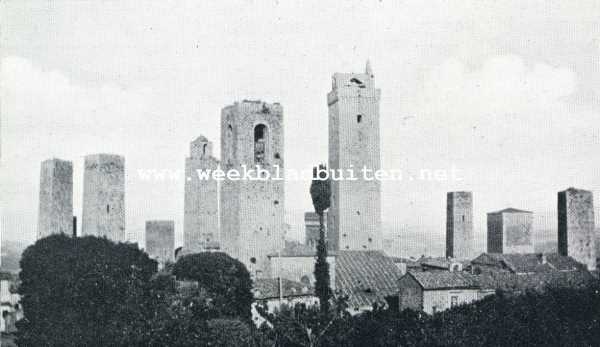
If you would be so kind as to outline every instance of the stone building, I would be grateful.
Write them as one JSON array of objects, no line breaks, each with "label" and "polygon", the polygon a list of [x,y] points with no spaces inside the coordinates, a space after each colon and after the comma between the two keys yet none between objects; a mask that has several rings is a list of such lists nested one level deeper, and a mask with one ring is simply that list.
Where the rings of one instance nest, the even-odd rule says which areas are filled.
[{"label": "stone building", "polygon": [[73,222],[73,169],[72,162],[58,159],[49,159],[41,163],[38,221],[38,230],[37,235],[38,239],[54,234],[61,233],[68,235],[72,234]]},{"label": "stone building", "polygon": [[[266,102],[245,100],[223,108],[221,119],[221,168],[226,171],[233,169],[241,173],[238,179],[225,178],[221,183],[220,205],[221,247],[224,251],[243,262],[252,274],[258,277],[266,276],[265,271],[268,266],[268,255],[284,248],[284,223],[284,186],[283,175],[284,156],[283,107],[277,103],[270,104]],[[250,179],[243,178],[245,169],[252,174]]]},{"label": "stone building", "polygon": [[373,178],[374,171],[380,170],[380,142],[379,117],[380,89],[375,89],[374,76],[367,61],[366,71],[362,73],[334,73],[332,81],[332,88],[327,97],[329,112],[329,169],[334,171],[337,176],[341,173],[347,176],[350,169],[356,179],[332,180],[331,205],[328,216],[328,231],[333,249],[346,250],[361,250],[382,249],[381,230],[381,181]]},{"label": "stone building", "polygon": [[446,234],[446,257],[465,259],[471,256],[473,240],[473,206],[472,193],[463,191],[461,192],[447,192],[447,211]]},{"label": "stone building", "polygon": [[219,231],[218,188],[218,183],[208,174],[218,168],[218,160],[212,156],[213,145],[207,138],[201,135],[190,144],[190,157],[186,158],[185,170],[186,174],[184,210],[184,242],[183,249],[184,253],[194,253],[205,251],[208,245],[218,241]]},{"label": "stone building", "polygon": [[593,203],[593,196],[591,191],[572,188],[566,190],[558,193],[558,254],[571,256],[576,260],[586,265],[590,271],[596,270],[595,229],[595,225]]},{"label": "stone building", "polygon": [[[319,215],[315,212],[305,212],[304,216],[305,226],[305,244],[310,247],[315,248],[318,242],[320,235],[319,229],[320,229]],[[325,239],[331,248],[331,243],[328,239],[327,228],[327,210],[324,213],[324,225]]]},{"label": "stone building", "polygon": [[163,268],[166,263],[174,261],[174,249],[175,251],[174,242],[175,242],[174,235],[174,221],[170,220],[155,220],[151,221],[146,221],[145,229],[146,251],[151,258],[158,261],[159,265],[159,268]]},{"label": "stone building", "polygon": [[399,281],[399,302],[400,310],[409,309],[420,311],[430,314],[434,314],[451,308],[456,306],[473,302],[482,298],[482,295],[490,295],[487,293],[483,294],[476,277],[467,273],[461,272],[442,272],[407,272]]},{"label": "stone building", "polygon": [[487,253],[534,253],[532,223],[533,225],[533,212],[512,208],[508,208],[495,212],[487,213]]},{"label": "stone building", "polygon": [[[315,280],[314,271],[316,260],[316,248],[312,247],[293,241],[285,241],[285,246],[283,250],[269,255],[269,263],[268,278],[283,278],[302,283],[309,286],[314,286]],[[327,261],[329,263],[331,286],[335,286],[335,252],[328,252]]]},{"label": "stone building", "polygon": [[82,236],[92,235],[100,237],[106,237],[116,242],[125,241],[125,173],[124,169],[125,161],[123,156],[108,154],[95,154],[85,156],[82,222]]}]

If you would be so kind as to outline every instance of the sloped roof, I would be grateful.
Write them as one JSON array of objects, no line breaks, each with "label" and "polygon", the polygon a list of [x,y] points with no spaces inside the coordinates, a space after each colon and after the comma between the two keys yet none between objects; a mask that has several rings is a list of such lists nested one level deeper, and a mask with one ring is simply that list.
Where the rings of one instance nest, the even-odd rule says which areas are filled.
[{"label": "sloped roof", "polygon": [[357,307],[372,306],[373,303],[386,303],[385,297],[398,294],[398,280],[402,275],[393,260],[381,251],[359,251],[346,250],[337,252],[335,271],[335,288],[348,297],[348,303],[350,307]]},{"label": "sloped roof", "polygon": [[560,271],[534,273],[521,275],[509,273],[484,274],[475,276],[482,289],[504,290],[509,292],[530,290],[541,291],[551,287],[579,287],[587,285],[594,281],[594,277],[587,271],[570,271],[566,272]]},{"label": "sloped roof", "polygon": [[[279,279],[266,279],[256,279],[254,282],[254,297],[259,300],[271,299],[280,297],[280,286]],[[314,295],[314,289],[301,283],[282,278],[281,281],[281,285],[283,293],[282,297],[287,298],[297,296],[307,296]]]},{"label": "sloped roof", "polygon": [[583,265],[580,264],[571,257],[567,256],[563,256],[555,253],[544,254],[540,253],[512,254],[490,253],[483,253],[473,260],[472,263],[498,267],[499,268],[508,268],[511,272],[518,273],[526,273],[545,272],[554,270],[565,271],[582,269]]},{"label": "sloped roof", "polygon": [[497,211],[488,213],[491,214],[510,213],[533,213],[533,212],[525,210],[518,209],[510,207],[511,208],[507,208]]},{"label": "sloped roof", "polygon": [[465,272],[436,271],[416,272],[409,271],[405,276],[412,276],[419,284],[423,289],[428,290],[451,289],[463,289],[467,288],[474,289],[479,289],[479,283],[475,276]]}]

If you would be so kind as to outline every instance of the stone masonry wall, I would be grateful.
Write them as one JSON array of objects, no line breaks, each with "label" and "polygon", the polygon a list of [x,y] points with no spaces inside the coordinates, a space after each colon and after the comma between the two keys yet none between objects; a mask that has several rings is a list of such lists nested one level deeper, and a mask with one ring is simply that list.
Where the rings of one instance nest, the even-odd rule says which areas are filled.
[{"label": "stone masonry wall", "polygon": [[38,212],[38,231],[37,235],[38,239],[57,233],[72,234],[73,224],[73,171],[72,162],[58,159],[49,159],[41,163],[40,178],[39,211]]}]

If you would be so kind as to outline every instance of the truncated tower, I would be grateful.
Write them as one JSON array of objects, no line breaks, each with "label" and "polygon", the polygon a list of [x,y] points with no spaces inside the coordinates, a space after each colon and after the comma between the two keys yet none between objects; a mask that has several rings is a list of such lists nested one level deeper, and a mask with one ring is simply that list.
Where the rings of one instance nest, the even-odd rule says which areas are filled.
[{"label": "truncated tower", "polygon": [[73,227],[73,171],[72,162],[58,159],[49,159],[41,163],[40,180],[39,211],[38,212],[38,230],[37,235],[38,239],[54,234],[60,233],[71,235]]},{"label": "truncated tower", "polygon": [[595,224],[593,204],[593,195],[591,191],[572,188],[566,190],[558,193],[558,251],[560,255],[570,256],[581,263],[587,265],[589,271],[596,269],[595,228]]},{"label": "truncated tower", "polygon": [[186,173],[184,211],[184,241],[183,252],[188,253],[196,253],[205,250],[209,244],[218,242],[219,231],[218,188],[217,180],[212,179],[212,173],[218,166],[218,160],[212,156],[212,143],[205,137],[201,135],[190,144],[190,157],[186,158]]},{"label": "truncated tower", "polygon": [[221,166],[224,171],[234,169],[243,174],[244,166],[248,170],[264,169],[263,174],[252,174],[253,179],[261,176],[261,180],[225,178],[221,183],[220,207],[221,223],[221,248],[245,264],[251,274],[260,277],[267,276],[268,260],[267,255],[275,253],[284,247],[284,181],[272,179],[276,176],[283,179],[283,147],[284,143],[283,122],[283,108],[279,103],[270,104],[259,101],[249,101],[245,100],[226,107],[222,110],[221,127]]},{"label": "truncated tower", "polygon": [[170,220],[155,220],[153,221],[146,221],[145,230],[145,235],[146,251],[148,255],[159,263],[159,268],[163,268],[166,263],[174,261],[174,221]]},{"label": "truncated tower", "polygon": [[[329,112],[329,170],[341,171],[345,176],[349,168],[354,172],[355,180],[332,180],[331,204],[328,215],[328,238],[333,249],[346,250],[382,249],[381,232],[381,186],[379,180],[372,179],[375,171],[380,169],[380,142],[379,119],[380,90],[374,87],[374,78],[368,61],[365,73],[334,73],[332,83],[332,88],[327,97]],[[367,179],[363,174],[362,169],[366,169]]]},{"label": "truncated tower", "polygon": [[94,154],[85,157],[82,227],[82,236],[91,235],[102,237],[106,237],[116,242],[125,241],[125,204],[124,200],[125,190],[124,163],[124,157],[118,155],[104,154]]}]

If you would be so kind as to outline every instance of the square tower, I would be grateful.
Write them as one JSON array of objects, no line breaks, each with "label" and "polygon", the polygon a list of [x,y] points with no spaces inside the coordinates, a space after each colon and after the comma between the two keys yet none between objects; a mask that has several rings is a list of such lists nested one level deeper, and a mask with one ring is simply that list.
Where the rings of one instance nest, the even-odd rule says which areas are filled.
[{"label": "square tower", "polygon": [[41,166],[40,177],[39,212],[38,213],[38,230],[37,235],[38,239],[54,234],[61,233],[70,235],[73,228],[73,171],[72,162],[58,159],[50,159],[42,162]]},{"label": "square tower", "polygon": [[167,262],[174,262],[174,221],[170,220],[155,220],[153,221],[146,221],[145,228],[145,233],[146,251],[150,258],[157,260],[161,269],[162,269]]},{"label": "square tower", "polygon": [[378,250],[382,249],[381,232],[381,185],[379,180],[372,179],[375,171],[380,169],[380,142],[379,117],[380,89],[374,88],[374,77],[367,61],[366,73],[334,73],[332,83],[332,88],[327,97],[329,112],[329,169],[334,171],[338,177],[340,172],[346,176],[349,171],[353,171],[355,179],[331,180],[332,193],[328,217],[329,242],[334,250]]},{"label": "square tower", "polygon": [[512,208],[508,208],[500,211],[487,213],[487,252],[490,253],[523,254],[534,253],[533,236],[533,231],[532,227],[533,221],[533,212]]},{"label": "square tower", "polygon": [[212,156],[212,143],[205,137],[201,135],[190,144],[190,157],[186,158],[185,170],[186,174],[184,210],[184,239],[183,252],[188,253],[196,253],[206,250],[206,246],[218,240],[219,234],[218,186],[217,181],[212,179],[212,172],[218,168],[218,160]]},{"label": "square tower", "polygon": [[593,195],[591,191],[572,188],[566,190],[558,193],[558,251],[560,255],[570,256],[581,263],[587,266],[589,271],[596,270],[595,229],[595,225],[593,203]]},{"label": "square tower", "polygon": [[[283,249],[285,232],[284,209],[283,151],[284,147],[283,116],[283,107],[277,103],[269,104],[264,102],[245,100],[223,108],[221,119],[221,166],[224,171],[235,170],[241,173],[239,179],[230,179],[226,177],[221,183],[220,206],[221,248],[246,265],[251,274],[260,277],[268,276],[268,255]],[[245,170],[254,170],[251,180],[243,177]],[[257,168],[265,171],[260,175],[256,172]]]},{"label": "square tower", "polygon": [[446,235],[446,257],[453,258],[465,259],[471,256],[473,240],[473,207],[472,192],[460,191],[462,192],[447,192],[447,212]]},{"label": "square tower", "polygon": [[91,235],[101,237],[106,237],[116,242],[121,242],[125,240],[125,176],[124,168],[125,160],[123,156],[108,154],[95,154],[85,156],[82,222],[82,236]]}]

